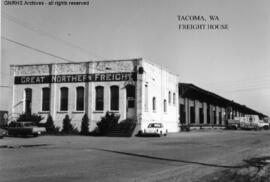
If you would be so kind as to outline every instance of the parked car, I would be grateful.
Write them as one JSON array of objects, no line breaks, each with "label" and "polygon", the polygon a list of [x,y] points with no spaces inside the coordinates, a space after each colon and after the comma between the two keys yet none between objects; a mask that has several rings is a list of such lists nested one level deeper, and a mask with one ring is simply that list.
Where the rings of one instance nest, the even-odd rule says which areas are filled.
[{"label": "parked car", "polygon": [[167,131],[163,124],[161,123],[151,123],[147,126],[146,130],[145,128],[142,134],[147,135],[157,135],[162,136],[162,135],[166,136],[167,135]]},{"label": "parked car", "polygon": [[260,120],[260,122],[259,120],[257,124],[259,129],[263,129],[268,130],[269,128],[269,123],[263,122],[265,121]]},{"label": "parked car", "polygon": [[35,126],[32,122],[13,122],[11,123],[10,123],[7,129],[8,129],[8,135],[15,136],[19,136],[17,135],[23,136],[27,136],[31,135],[36,137],[42,133],[47,131],[46,130],[44,127],[39,127]]},{"label": "parked car", "polygon": [[7,135],[7,131],[1,128],[0,129],[0,139],[5,138],[3,137]]},{"label": "parked car", "polygon": [[247,115],[243,117],[239,117],[240,123],[241,130],[242,129],[248,129],[252,130],[250,129],[256,130],[265,129],[269,129],[269,123],[265,122],[264,121],[259,119],[258,115]]},{"label": "parked car", "polygon": [[230,119],[228,121],[227,129],[233,129],[238,130],[236,129],[240,128],[240,120]]}]

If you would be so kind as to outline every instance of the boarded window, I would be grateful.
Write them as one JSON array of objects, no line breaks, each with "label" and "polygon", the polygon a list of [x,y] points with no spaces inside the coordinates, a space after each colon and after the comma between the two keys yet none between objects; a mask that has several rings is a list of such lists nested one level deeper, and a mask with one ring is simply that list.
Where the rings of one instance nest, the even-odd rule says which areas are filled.
[{"label": "boarded window", "polygon": [[167,110],[167,100],[165,98],[164,103],[164,111],[166,114]]},{"label": "boarded window", "polygon": [[111,110],[119,110],[119,87],[117,86],[111,86]]},{"label": "boarded window", "polygon": [[46,87],[47,88],[42,88],[42,111],[49,111],[50,109],[50,88]]},{"label": "boarded window", "polygon": [[96,89],[96,103],[95,101],[96,105],[95,110],[99,111],[103,111],[104,107],[104,88],[101,86],[97,86]]},{"label": "boarded window", "polygon": [[168,95],[168,101],[170,105],[171,103],[171,92],[169,90]]},{"label": "boarded window", "polygon": [[145,85],[145,111],[148,111],[148,85]]},{"label": "boarded window", "polygon": [[156,97],[153,97],[152,100],[152,110],[155,111],[156,111]]},{"label": "boarded window", "polygon": [[177,104],[176,103],[176,95],[177,94],[173,93],[173,105]]},{"label": "boarded window", "polygon": [[60,90],[61,94],[60,92],[61,96],[59,97],[61,98],[60,103],[60,110],[63,111],[67,111],[68,109],[68,88],[64,87],[60,88]]},{"label": "boarded window", "polygon": [[81,111],[85,110],[84,109],[84,87],[77,87],[76,90],[76,110]]}]

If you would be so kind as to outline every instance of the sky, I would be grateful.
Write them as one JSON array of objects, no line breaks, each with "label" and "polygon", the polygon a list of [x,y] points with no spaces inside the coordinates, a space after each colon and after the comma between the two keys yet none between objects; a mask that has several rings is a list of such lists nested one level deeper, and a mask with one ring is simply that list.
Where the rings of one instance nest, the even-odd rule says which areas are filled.
[{"label": "sky", "polygon": [[[264,0],[142,0],[90,0],[88,6],[69,6],[45,5],[41,6],[29,5],[6,5],[1,0],[1,77],[0,82],[1,110],[8,109],[8,99],[5,95],[9,92],[9,65],[14,64],[25,64],[63,62],[67,61],[25,47],[25,45],[75,62],[101,60],[137,58],[142,57],[161,65],[178,74],[181,82],[192,83],[202,88],[239,103],[270,116],[270,0]],[[179,24],[218,24],[227,25],[228,29],[211,30],[207,29],[193,30],[185,30],[179,29]],[[204,16],[207,21],[178,20],[178,16]],[[210,15],[218,16],[219,21],[208,20]],[[46,0],[38,0],[42,2],[49,2]]]}]

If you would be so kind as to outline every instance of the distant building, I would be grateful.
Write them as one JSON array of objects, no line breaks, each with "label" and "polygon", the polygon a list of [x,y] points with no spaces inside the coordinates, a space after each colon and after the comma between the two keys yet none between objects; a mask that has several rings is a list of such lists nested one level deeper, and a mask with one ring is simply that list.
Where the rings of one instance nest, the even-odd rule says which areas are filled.
[{"label": "distant building", "polygon": [[62,127],[62,121],[67,113],[72,119],[72,123],[75,127],[80,128],[81,120],[84,114],[87,113],[90,120],[90,131],[95,128],[96,124],[107,111],[116,113],[120,115],[120,121],[130,118],[136,120],[140,130],[144,130],[150,122],[163,122],[169,133],[179,131],[179,121],[178,76],[162,68],[162,67],[141,59],[131,59],[129,60],[119,60],[90,62],[70,63],[38,64],[32,65],[11,65],[12,82],[11,103],[10,113],[37,113],[42,115],[46,118],[49,113],[52,115],[56,126]]},{"label": "distant building", "polygon": [[228,119],[233,119],[236,117],[247,115],[258,115],[262,119],[267,116],[263,114],[244,106],[222,97],[218,95],[208,91],[200,88],[192,84],[184,83],[179,83],[179,94],[180,122],[182,126],[197,127],[223,127],[227,125]]}]

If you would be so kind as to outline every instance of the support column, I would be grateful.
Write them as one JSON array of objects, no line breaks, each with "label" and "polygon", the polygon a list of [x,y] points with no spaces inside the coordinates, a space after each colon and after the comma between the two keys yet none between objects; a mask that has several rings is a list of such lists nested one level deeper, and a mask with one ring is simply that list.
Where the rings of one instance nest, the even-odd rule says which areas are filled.
[{"label": "support column", "polygon": [[213,125],[214,123],[213,109],[213,107],[210,103],[210,124]]}]

